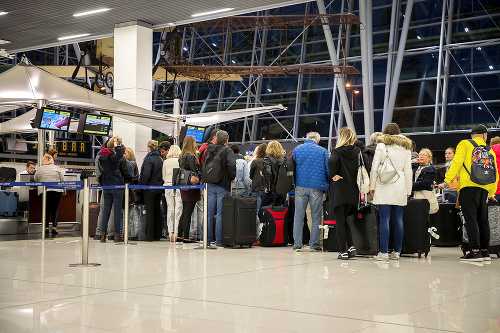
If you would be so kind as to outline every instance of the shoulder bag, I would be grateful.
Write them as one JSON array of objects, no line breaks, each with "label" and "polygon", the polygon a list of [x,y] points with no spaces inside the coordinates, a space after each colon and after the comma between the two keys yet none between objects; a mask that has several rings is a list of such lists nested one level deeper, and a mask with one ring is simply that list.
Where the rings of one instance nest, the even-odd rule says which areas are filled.
[{"label": "shoulder bag", "polygon": [[361,151],[358,155],[358,160],[357,181],[357,185],[360,193],[365,194],[369,193],[369,176],[364,164],[364,161],[362,156],[362,152]]},{"label": "shoulder bag", "polygon": [[[386,152],[386,156],[383,163],[380,165],[377,174],[378,179],[381,184],[391,184],[396,182],[400,177],[389,155],[389,151],[387,147],[387,145],[385,148]],[[397,177],[393,182],[392,180],[397,176]]]}]

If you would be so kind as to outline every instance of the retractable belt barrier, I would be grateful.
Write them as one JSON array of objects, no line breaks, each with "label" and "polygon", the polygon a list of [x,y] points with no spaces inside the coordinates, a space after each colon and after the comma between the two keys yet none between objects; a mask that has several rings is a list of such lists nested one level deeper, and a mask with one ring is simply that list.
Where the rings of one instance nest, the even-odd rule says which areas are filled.
[{"label": "retractable belt barrier", "polygon": [[83,240],[82,245],[82,264],[70,264],[71,267],[83,266],[87,267],[92,266],[100,266],[100,264],[92,263],[88,263],[88,231],[89,201],[90,189],[99,189],[103,190],[120,189],[125,189],[125,205],[124,230],[124,244],[128,246],[128,223],[129,201],[129,189],[146,189],[153,190],[177,189],[182,190],[201,189],[205,189],[204,194],[204,219],[203,244],[202,249],[209,248],[207,241],[207,231],[208,227],[207,214],[208,193],[207,188],[207,184],[201,185],[165,186],[143,185],[131,185],[127,184],[123,185],[102,186],[94,185],[89,186],[87,178],[82,181],[45,182],[0,182],[0,186],[9,187],[43,187],[42,199],[43,203],[42,208],[42,240],[45,240],[46,212],[46,195],[47,189],[60,189],[83,190],[82,235]]}]

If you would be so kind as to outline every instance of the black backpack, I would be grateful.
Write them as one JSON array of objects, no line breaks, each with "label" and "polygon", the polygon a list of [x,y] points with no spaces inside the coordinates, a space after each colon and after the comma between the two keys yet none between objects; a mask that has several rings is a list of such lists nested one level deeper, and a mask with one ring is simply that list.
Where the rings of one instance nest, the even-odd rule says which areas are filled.
[{"label": "black backpack", "polygon": [[207,147],[207,149],[204,156],[202,168],[202,178],[204,183],[208,183],[215,184],[219,183],[223,179],[224,175],[222,165],[222,160],[221,155],[225,150],[226,147],[221,147],[217,152],[209,151]]},{"label": "black backpack", "polygon": [[495,183],[497,174],[494,156],[490,152],[491,147],[488,145],[483,146],[479,146],[474,140],[470,139],[468,141],[475,147],[472,153],[471,170],[467,170],[465,163],[463,165],[470,177],[471,181],[479,185],[487,185]]},{"label": "black backpack", "polygon": [[279,169],[276,184],[275,192],[279,194],[285,194],[290,192],[294,190],[295,184],[295,163],[292,155],[283,162]]}]

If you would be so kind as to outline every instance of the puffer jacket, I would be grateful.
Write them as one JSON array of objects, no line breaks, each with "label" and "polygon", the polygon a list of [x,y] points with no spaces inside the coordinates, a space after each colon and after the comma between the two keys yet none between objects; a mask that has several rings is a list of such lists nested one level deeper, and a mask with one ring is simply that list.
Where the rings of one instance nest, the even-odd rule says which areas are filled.
[{"label": "puffer jacket", "polygon": [[[36,172],[33,179],[37,182],[61,182],[65,180],[64,176],[64,172],[61,168],[54,164],[49,164],[47,165],[43,165],[37,168]],[[47,191],[63,192],[63,189],[58,189],[47,187]],[[37,191],[38,195],[43,194],[43,187],[38,185]]]},{"label": "puffer jacket", "polygon": [[328,190],[329,173],[328,164],[329,155],[327,150],[319,145],[313,140],[305,140],[304,144],[300,145],[293,150],[293,158],[296,164],[296,186],[299,187],[315,189],[326,191]]},{"label": "puffer jacket", "polygon": [[412,190],[415,191],[419,191],[423,190],[432,191],[433,189],[433,184],[435,180],[437,171],[436,167],[432,164],[427,166],[422,169],[416,180],[415,175],[420,165],[417,163],[412,163],[412,168],[414,183],[413,181]]},{"label": "puffer jacket", "polygon": [[[372,164],[370,175],[370,190],[375,190],[373,203],[377,205],[381,204],[390,205],[406,206],[407,202],[407,196],[412,194],[412,189],[411,145],[411,140],[401,135],[390,135],[384,134],[378,138],[374,158]],[[379,182],[377,175],[379,167],[382,165],[387,155],[386,148],[390,157],[400,177],[393,183],[383,184]]]},{"label": "puffer jacket", "polygon": [[265,189],[269,190],[274,193],[276,185],[279,169],[286,159],[283,157],[266,156],[264,159],[264,179]]}]

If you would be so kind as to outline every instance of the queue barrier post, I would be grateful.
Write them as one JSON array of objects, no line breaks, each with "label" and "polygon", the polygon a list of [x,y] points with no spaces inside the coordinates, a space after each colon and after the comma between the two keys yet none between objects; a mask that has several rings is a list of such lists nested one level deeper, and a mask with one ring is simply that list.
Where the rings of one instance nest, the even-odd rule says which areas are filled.
[{"label": "queue barrier post", "polygon": [[71,267],[94,267],[102,265],[98,263],[88,263],[88,251],[89,237],[88,233],[89,227],[89,193],[90,191],[88,178],[85,177],[83,187],[83,201],[82,224],[82,263],[72,264],[68,265]]},{"label": "queue barrier post", "polygon": [[48,229],[48,224],[47,226],[48,221],[46,221],[46,210],[47,190],[46,186],[42,186],[42,191],[43,189],[42,196],[42,236],[42,240],[45,240],[45,230],[46,226]]},{"label": "queue barrier post", "polygon": [[212,249],[216,249],[215,247],[211,247],[208,243],[208,184],[204,184],[204,192],[203,199],[204,203],[203,222],[203,245],[199,247],[194,248],[196,249],[205,249],[203,250]]},{"label": "queue barrier post", "polygon": [[115,245],[138,245],[135,243],[129,243],[129,197],[130,193],[129,184],[127,183],[125,184],[125,188],[124,201],[125,199],[124,206],[123,229],[124,231],[124,242],[122,243],[115,243]]}]

